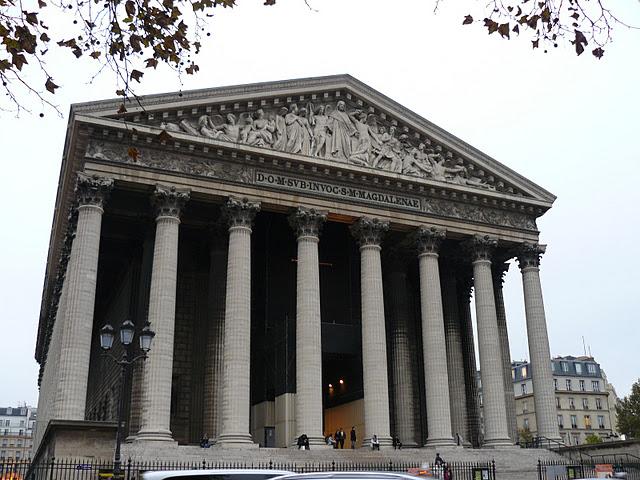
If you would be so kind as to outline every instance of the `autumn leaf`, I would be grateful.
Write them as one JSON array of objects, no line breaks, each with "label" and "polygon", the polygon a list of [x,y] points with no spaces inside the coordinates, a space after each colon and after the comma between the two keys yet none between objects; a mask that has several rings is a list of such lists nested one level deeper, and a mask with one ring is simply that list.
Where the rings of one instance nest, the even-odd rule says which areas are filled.
[{"label": "autumn leaf", "polygon": [[510,34],[509,31],[510,27],[509,23],[503,23],[505,24],[501,24],[498,28],[498,33],[500,33],[501,37],[503,37],[510,38]]},{"label": "autumn leaf", "polygon": [[604,55],[604,51],[600,46],[592,51],[592,53],[596,58],[600,59]]},{"label": "autumn leaf", "polygon": [[134,69],[131,73],[130,76],[131,79],[136,81],[139,83],[143,75],[144,75],[143,72]]},{"label": "autumn leaf", "polygon": [[153,67],[154,69],[156,68],[158,64],[158,60],[153,58],[150,58],[146,59],[146,68],[148,68]]},{"label": "autumn leaf", "polygon": [[138,149],[134,147],[129,147],[127,153],[129,157],[133,159],[133,160],[135,163],[138,159],[140,155],[140,153]]},{"label": "autumn leaf", "polygon": [[532,48],[539,48],[539,39],[534,40],[536,41],[532,41]]},{"label": "autumn leaf", "polygon": [[45,84],[45,86],[46,90],[53,94],[55,94],[55,89],[59,88],[59,86],[54,83],[51,78],[48,78]]},{"label": "autumn leaf", "polygon": [[92,52],[89,56],[95,59],[98,59],[100,57],[101,53],[102,52],[96,51]]},{"label": "autumn leaf", "polygon": [[584,51],[584,47],[586,47],[588,43],[588,42],[586,38],[582,32],[578,30],[575,30],[575,39],[571,42],[573,43],[575,47],[576,53],[579,57]]},{"label": "autumn leaf", "polygon": [[498,23],[488,18],[484,18],[484,23],[485,27],[487,27],[489,35],[490,34],[491,34],[498,30]]},{"label": "autumn leaf", "polygon": [[462,25],[467,25],[473,23],[473,17],[470,15],[466,15],[464,18]]}]

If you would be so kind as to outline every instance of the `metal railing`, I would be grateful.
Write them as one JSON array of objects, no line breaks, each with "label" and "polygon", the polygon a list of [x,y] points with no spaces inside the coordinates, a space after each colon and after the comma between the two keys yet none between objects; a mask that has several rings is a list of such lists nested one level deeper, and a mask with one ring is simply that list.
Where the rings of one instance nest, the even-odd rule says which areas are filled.
[{"label": "metal railing", "polygon": [[[147,471],[205,469],[262,469],[285,470],[298,473],[341,471],[376,471],[407,472],[411,469],[421,469],[422,465],[416,462],[389,461],[373,462],[334,461],[316,462],[270,461],[250,463],[242,462],[210,462],[205,459],[200,462],[165,462],[161,461],[135,462],[130,459],[126,462],[123,462],[121,480],[138,480],[141,473]],[[0,462],[0,480],[93,480],[113,478],[113,462],[107,462],[65,459],[59,460],[55,459],[37,464],[26,462]],[[452,462],[447,464],[451,475],[447,477],[455,480],[496,480],[496,470],[494,461],[488,462]],[[442,467],[434,467],[425,471],[431,476],[443,480],[447,478]]]},{"label": "metal railing", "polygon": [[602,461],[594,461],[594,459],[573,461],[571,460],[538,460],[538,480],[571,480],[583,478],[594,478],[598,477],[605,478],[609,476],[629,480],[640,480],[640,461],[622,461],[619,457],[617,461],[608,461],[605,457]]}]

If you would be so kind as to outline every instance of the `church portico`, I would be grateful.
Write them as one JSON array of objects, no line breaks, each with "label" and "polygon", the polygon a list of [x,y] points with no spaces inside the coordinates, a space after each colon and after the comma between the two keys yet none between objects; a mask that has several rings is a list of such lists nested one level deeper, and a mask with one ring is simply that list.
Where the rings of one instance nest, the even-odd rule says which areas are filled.
[{"label": "church portico", "polygon": [[[118,324],[127,317],[140,329],[148,320],[157,335],[148,357],[125,388],[128,439],[141,443],[163,440],[189,446],[207,435],[219,447],[291,446],[302,433],[317,447],[341,426],[347,434],[357,424],[358,446],[368,447],[376,434],[382,448],[390,448],[395,435],[407,446],[503,446],[513,444],[504,366],[508,351],[504,306],[495,282],[504,261],[517,256],[522,271],[527,331],[535,383],[547,382],[548,339],[540,282],[538,233],[535,222],[553,203],[553,195],[351,78],[313,79],[293,96],[290,85],[277,84],[232,94],[213,91],[207,99],[187,96],[179,107],[160,99],[121,118],[106,112],[107,103],[79,106],[74,112],[71,151],[63,170],[49,262],[38,345],[41,368],[41,401],[54,400],[39,420],[44,426],[53,419],[114,420],[119,375],[100,355],[96,334],[105,323]],[[484,436],[478,425],[477,371],[470,302],[473,287],[483,392]],[[552,391],[535,405],[541,427],[551,439],[556,437]],[[285,125],[298,121],[300,130],[280,130],[274,112],[286,103]],[[101,193],[99,205],[82,199],[88,181]],[[59,254],[72,242],[68,268]],[[295,102],[307,105],[308,118],[292,107]],[[77,284],[93,270],[96,284]],[[71,377],[73,388],[62,391],[57,385]],[[305,136],[326,125],[320,136]],[[74,360],[82,352],[83,371]],[[331,105],[328,114],[317,105]],[[63,262],[67,276],[58,274]]]}]

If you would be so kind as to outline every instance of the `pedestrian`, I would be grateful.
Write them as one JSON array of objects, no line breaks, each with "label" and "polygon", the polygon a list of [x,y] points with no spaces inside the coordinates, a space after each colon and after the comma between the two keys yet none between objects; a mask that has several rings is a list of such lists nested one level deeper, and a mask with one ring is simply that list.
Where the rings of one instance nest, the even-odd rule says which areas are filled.
[{"label": "pedestrian", "polygon": [[200,442],[200,447],[203,448],[210,448],[211,444],[207,433],[205,433],[202,438]]},{"label": "pedestrian", "polygon": [[355,449],[357,438],[355,426],[352,426],[352,428],[350,434],[351,449]]},{"label": "pedestrian", "polygon": [[447,463],[444,463],[444,465],[443,480],[452,480],[453,475]]},{"label": "pedestrian", "polygon": [[445,463],[439,453],[436,453],[436,456],[434,461],[434,465],[438,467],[442,467],[444,464]]},{"label": "pedestrian", "polygon": [[298,449],[302,449],[309,450],[309,442],[308,437],[307,435],[303,433],[298,438],[297,443]]},{"label": "pedestrian", "polygon": [[380,450],[380,445],[379,440],[376,434],[374,434],[371,440],[371,446],[372,450]]},{"label": "pedestrian", "polygon": [[394,449],[401,449],[402,445],[402,443],[400,439],[397,435],[394,435],[392,438],[393,445]]},{"label": "pedestrian", "polygon": [[344,450],[344,446],[346,438],[346,434],[342,428],[341,426],[339,429],[339,433],[340,435],[338,440],[340,445],[340,448]]}]

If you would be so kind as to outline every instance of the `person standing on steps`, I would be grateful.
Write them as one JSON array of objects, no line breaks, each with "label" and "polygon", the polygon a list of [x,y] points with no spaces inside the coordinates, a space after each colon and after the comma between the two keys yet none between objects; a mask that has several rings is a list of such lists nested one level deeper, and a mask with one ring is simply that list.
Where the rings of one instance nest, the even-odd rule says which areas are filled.
[{"label": "person standing on steps", "polygon": [[350,432],[350,435],[351,449],[355,449],[356,441],[357,441],[357,437],[356,433],[355,426],[352,426],[352,428]]},{"label": "person standing on steps", "polygon": [[339,434],[340,434],[339,438],[340,448],[344,450],[344,446],[346,438],[346,434],[342,428],[341,426],[339,429]]},{"label": "person standing on steps", "polygon": [[439,453],[436,453],[436,456],[434,461],[434,465],[438,467],[442,467],[444,464],[445,463]]}]

